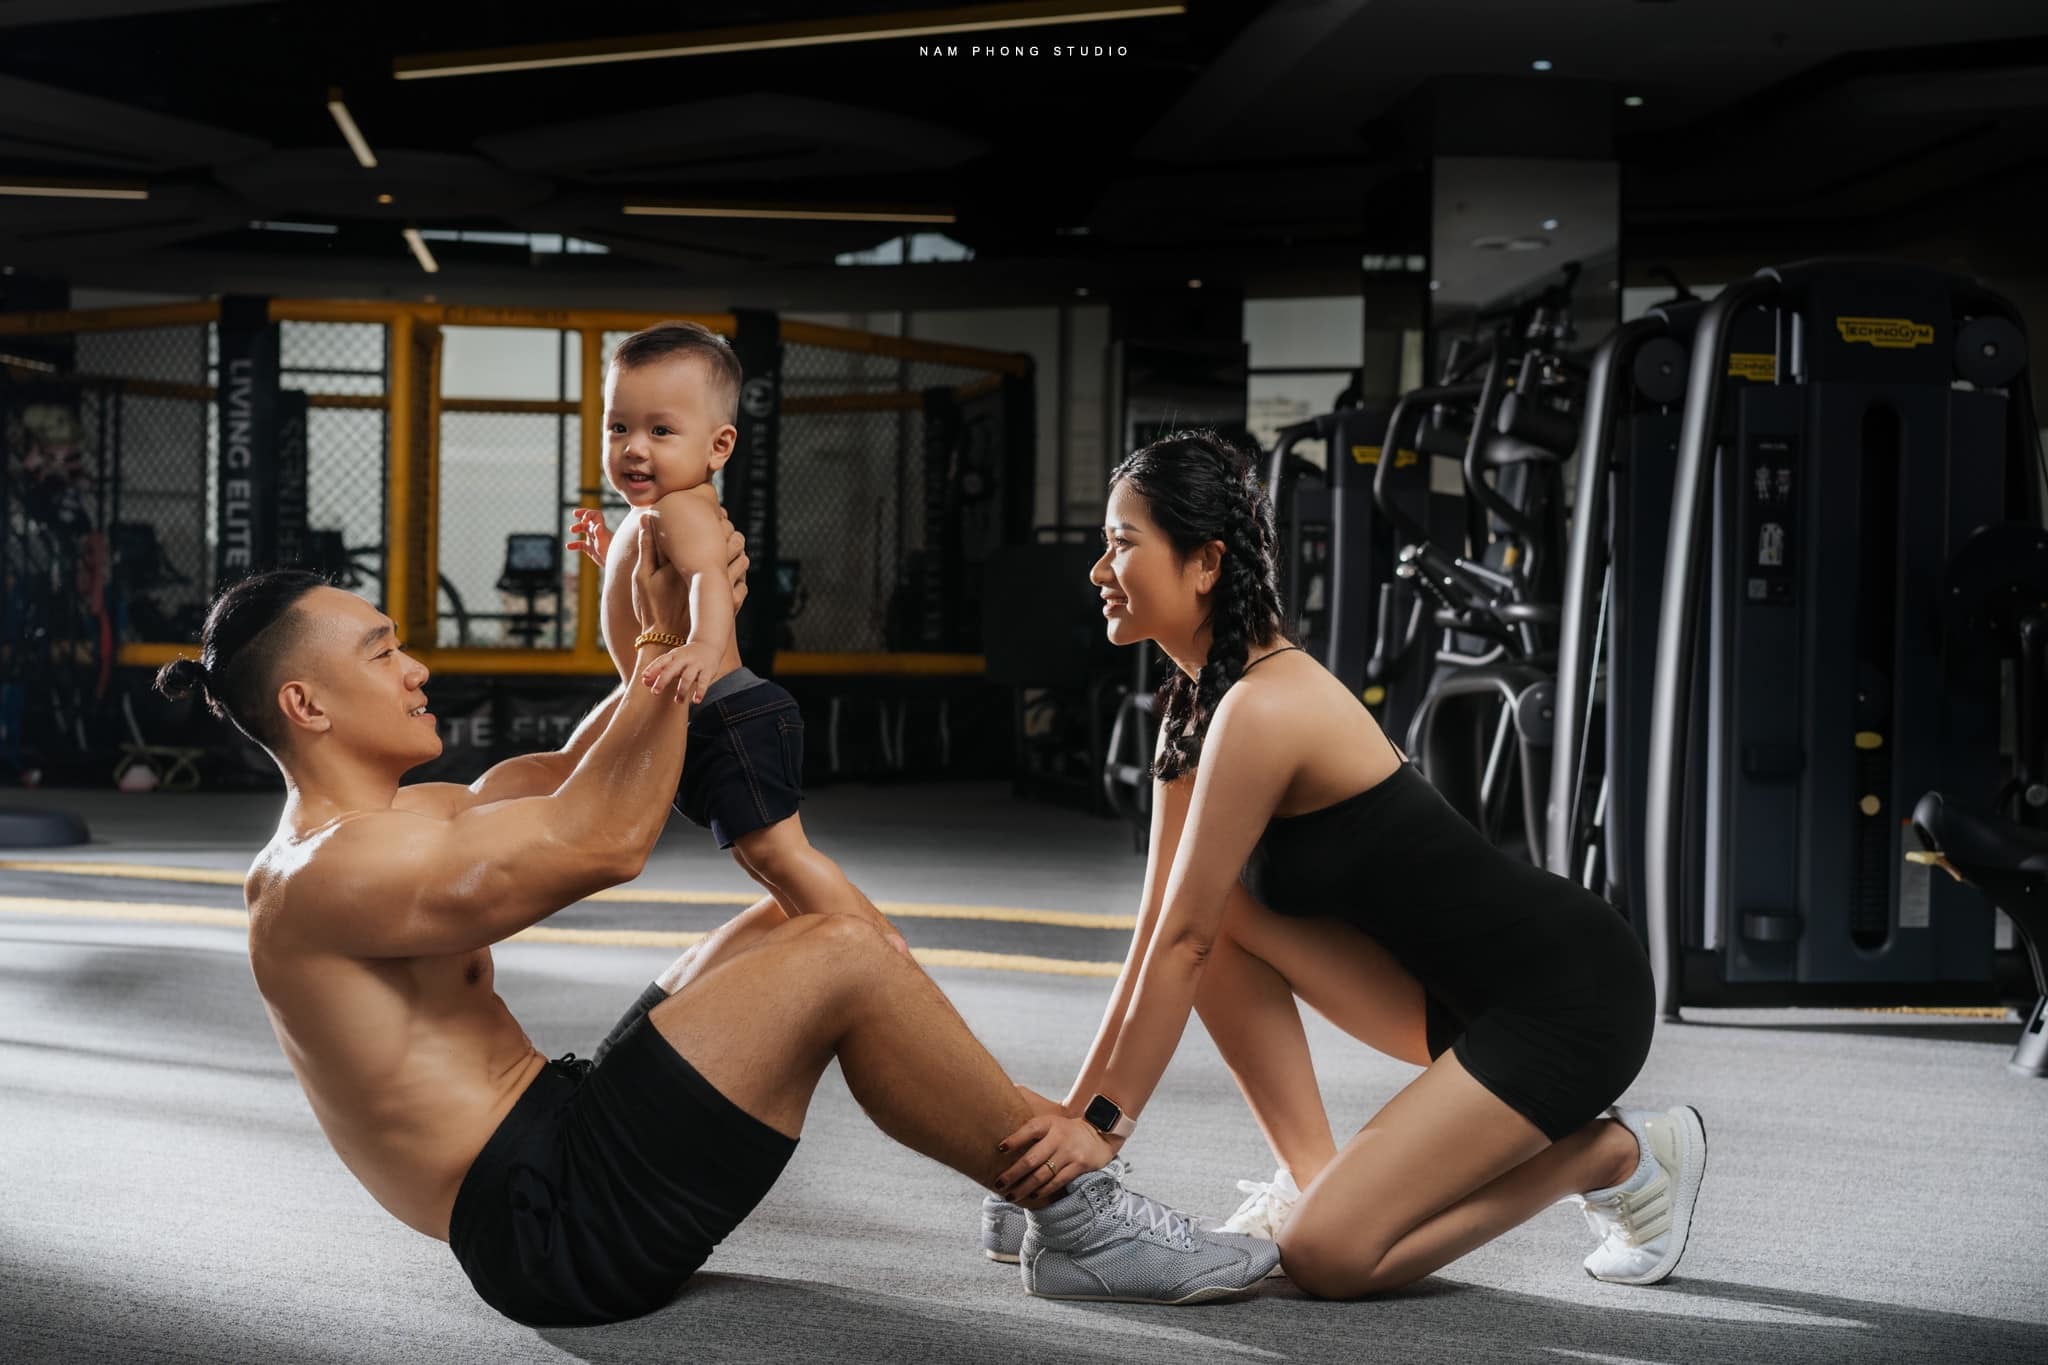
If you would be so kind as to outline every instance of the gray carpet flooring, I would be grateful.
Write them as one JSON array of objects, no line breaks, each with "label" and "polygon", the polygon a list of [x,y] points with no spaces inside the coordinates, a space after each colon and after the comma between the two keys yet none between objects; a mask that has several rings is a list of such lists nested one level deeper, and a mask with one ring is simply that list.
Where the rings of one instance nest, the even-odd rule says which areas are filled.
[{"label": "gray carpet flooring", "polygon": [[[2048,1220],[2048,1086],[2004,1071],[2017,1023],[1827,1011],[1700,1011],[1661,1032],[1630,1103],[1693,1102],[1706,1116],[1713,1153],[1692,1244],[1677,1278],[1650,1290],[1601,1285],[1578,1268],[1589,1242],[1575,1211],[1555,1208],[1408,1291],[1357,1304],[1312,1303],[1279,1279],[1249,1302],[1179,1310],[1040,1302],[975,1251],[979,1190],[880,1137],[830,1075],[785,1180],[673,1305],[639,1322],[597,1329],[535,1330],[504,1322],[476,1301],[445,1248],[396,1224],[360,1190],[326,1146],[272,1039],[233,929],[0,915],[0,1362],[85,1361],[1185,1361],[1190,1360],[1667,1362],[2048,1360],[2048,1277],[2038,1247]],[[958,900],[1128,913],[1140,870],[1117,826],[1007,801],[994,789],[824,794],[805,818],[875,899]],[[1263,1177],[1271,1165],[1210,1041],[1192,1028],[1131,1149],[1135,1187],[1197,1212],[1227,1212],[1237,1178]],[[1093,1032],[1109,982],[1038,974],[940,969],[935,976],[1019,1080],[1063,1089]],[[654,950],[516,943],[499,949],[499,990],[543,1051],[587,1050],[666,955]],[[80,798],[103,844],[62,856],[239,867],[271,819],[266,798]],[[1356,1127],[1415,1073],[1309,1021],[1328,1106],[1341,1131]],[[1123,946],[1116,933],[984,925],[996,950],[1115,959]],[[645,882],[678,887],[745,885],[691,832],[671,836]],[[35,880],[0,870],[0,894],[174,900],[164,884]],[[944,811],[947,837],[907,835]],[[235,900],[186,887],[204,905]]]}]

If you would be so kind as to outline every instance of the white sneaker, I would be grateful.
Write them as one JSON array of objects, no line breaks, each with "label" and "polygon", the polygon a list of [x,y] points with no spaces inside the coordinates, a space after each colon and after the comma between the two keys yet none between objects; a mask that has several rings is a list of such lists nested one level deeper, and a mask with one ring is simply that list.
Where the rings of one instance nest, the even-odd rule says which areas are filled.
[{"label": "white sneaker", "polygon": [[1255,1236],[1275,1241],[1302,1194],[1289,1170],[1279,1167],[1270,1182],[1243,1180],[1236,1182],[1237,1189],[1248,1196],[1231,1216],[1219,1225],[1217,1230],[1228,1233]]},{"label": "white sneaker", "polygon": [[1587,1272],[1606,1282],[1645,1285],[1659,1282],[1671,1274],[1683,1254],[1706,1163],[1707,1149],[1703,1120],[1692,1106],[1680,1106],[1661,1113],[1645,1110],[1616,1110],[1614,1114],[1636,1137],[1644,1157],[1635,1175],[1621,1185],[1568,1198],[1578,1204],[1601,1243],[1583,1262]]}]

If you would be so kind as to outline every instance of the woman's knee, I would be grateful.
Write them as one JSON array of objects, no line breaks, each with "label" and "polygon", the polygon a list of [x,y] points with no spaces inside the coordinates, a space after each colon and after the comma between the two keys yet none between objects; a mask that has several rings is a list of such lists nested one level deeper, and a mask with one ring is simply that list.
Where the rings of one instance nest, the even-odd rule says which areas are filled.
[{"label": "woman's knee", "polygon": [[1298,1214],[1279,1234],[1282,1267],[1295,1285],[1313,1297],[1329,1299],[1352,1299],[1378,1289],[1372,1278],[1384,1251],[1354,1234],[1346,1235],[1343,1230],[1303,1226]]}]

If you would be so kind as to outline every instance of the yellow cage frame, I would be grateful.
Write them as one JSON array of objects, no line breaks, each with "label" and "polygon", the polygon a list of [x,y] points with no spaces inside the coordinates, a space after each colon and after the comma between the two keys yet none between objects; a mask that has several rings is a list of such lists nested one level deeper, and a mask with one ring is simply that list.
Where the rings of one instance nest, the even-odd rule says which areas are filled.
[{"label": "yellow cage frame", "polygon": [[[735,315],[583,309],[534,309],[365,300],[274,299],[268,304],[270,322],[380,323],[387,330],[388,382],[384,395],[308,394],[312,407],[383,409],[387,412],[385,610],[410,639],[436,639],[440,414],[465,411],[579,415],[581,507],[598,508],[602,478],[603,335],[672,320],[694,321],[729,338],[738,330]],[[441,328],[448,326],[552,329],[580,334],[581,394],[578,400],[445,398],[440,391]],[[447,673],[540,676],[611,675],[615,670],[598,637],[599,573],[586,557],[579,562],[576,641],[570,649],[416,648],[412,652],[431,668]],[[1007,375],[1030,376],[1034,364],[1028,355],[879,334],[783,318],[778,324],[781,342],[985,371],[955,390],[962,399],[988,392]],[[0,336],[56,335],[219,323],[222,305],[213,301],[0,315]],[[783,651],[776,654],[776,674],[970,676],[985,672],[980,655],[941,653],[840,653]],[[923,400],[917,392],[809,396],[783,400],[782,413],[916,410]],[[188,642],[137,642],[120,645],[118,661],[123,666],[154,667],[195,652]],[[126,392],[214,402],[212,386],[123,379]]]}]

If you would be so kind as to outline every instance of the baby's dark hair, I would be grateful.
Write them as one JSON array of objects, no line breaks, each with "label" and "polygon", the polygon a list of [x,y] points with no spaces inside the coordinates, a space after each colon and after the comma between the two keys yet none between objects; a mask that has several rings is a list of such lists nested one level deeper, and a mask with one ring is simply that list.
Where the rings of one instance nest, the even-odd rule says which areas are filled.
[{"label": "baby's dark hair", "polygon": [[724,402],[725,422],[737,422],[739,394],[743,381],[742,367],[730,343],[721,335],[697,323],[685,321],[662,322],[625,338],[614,350],[611,363],[621,369],[636,368],[667,357],[696,357],[705,367]]},{"label": "baby's dark hair", "polygon": [[1267,639],[1286,635],[1277,579],[1275,526],[1271,505],[1254,461],[1216,431],[1204,429],[1176,431],[1132,453],[1111,473],[1111,488],[1123,481],[1147,500],[1151,517],[1183,557],[1216,540],[1225,547],[1213,591],[1208,659],[1195,680],[1172,667],[1158,692],[1157,709],[1166,740],[1153,766],[1154,777],[1166,782],[1197,767],[1209,723],[1224,695],[1244,672],[1251,647]]},{"label": "baby's dark hair", "polygon": [[255,574],[237,580],[217,595],[202,629],[199,660],[182,658],[160,668],[153,683],[159,692],[175,701],[198,693],[214,715],[230,722],[250,738],[275,752],[283,737],[283,719],[275,703],[280,666],[304,633],[305,614],[295,608],[308,592],[328,584],[324,576],[304,570],[286,569]]}]

